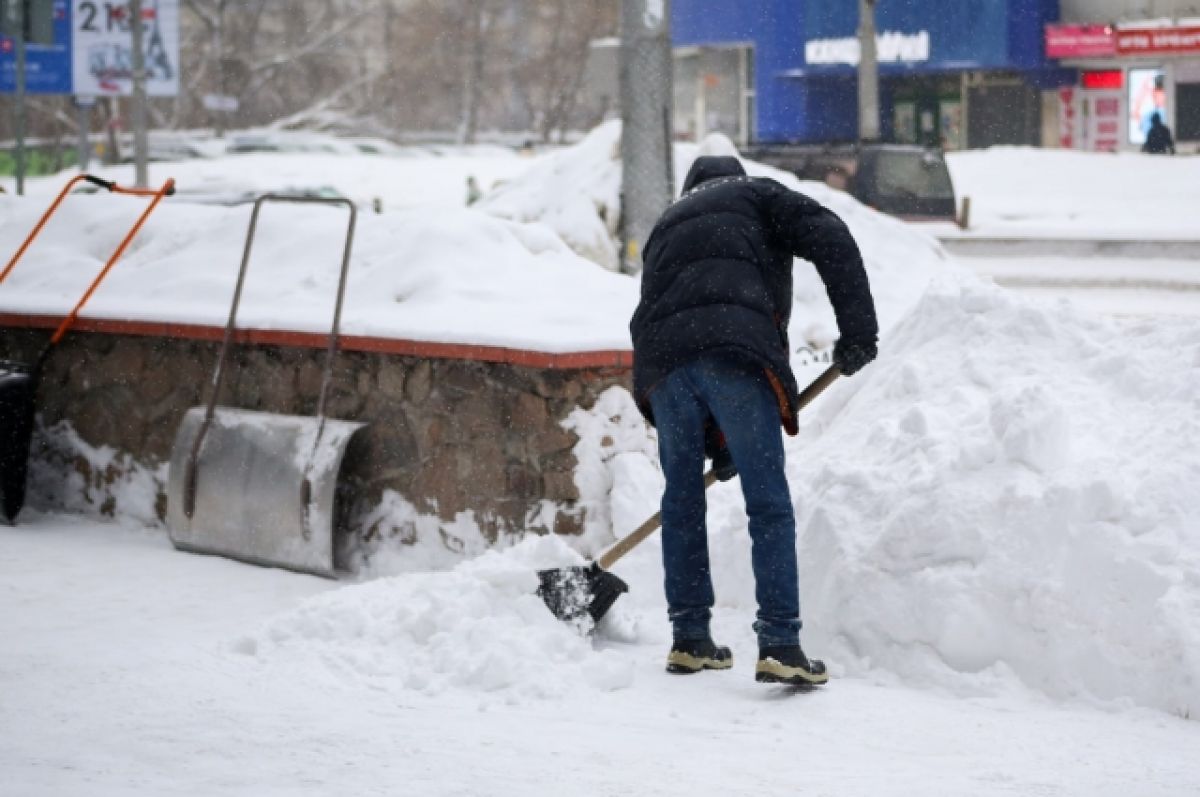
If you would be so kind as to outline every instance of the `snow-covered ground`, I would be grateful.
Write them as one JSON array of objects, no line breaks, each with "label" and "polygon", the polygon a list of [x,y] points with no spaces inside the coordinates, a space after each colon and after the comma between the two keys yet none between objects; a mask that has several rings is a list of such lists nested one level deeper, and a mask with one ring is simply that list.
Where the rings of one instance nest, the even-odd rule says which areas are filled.
[{"label": "snow-covered ground", "polygon": [[[797,693],[752,682],[752,651],[741,612],[718,608],[717,628],[736,645],[734,671],[679,678],[662,672],[667,641],[657,622],[639,642],[604,641],[595,652],[553,621],[533,596],[506,600],[510,614],[528,613],[522,633],[495,621],[498,610],[484,606],[471,634],[450,635],[431,625],[422,639],[407,618],[420,607],[433,619],[486,597],[466,579],[434,589],[415,577],[352,586],[172,551],[163,534],[56,517],[30,517],[21,527],[0,532],[0,639],[0,767],[4,793],[24,797],[108,797],[118,795],[511,795],[716,793],[774,795],[1049,795],[1175,797],[1200,790],[1200,725],[1159,712],[1062,705],[1016,690],[988,697],[907,686],[884,674],[839,679],[819,693]],[[492,563],[492,596],[526,589],[513,567]],[[547,699],[488,680],[507,666],[507,678],[527,686],[565,687]],[[478,674],[466,683],[437,685],[440,674],[453,667]],[[658,584],[638,579],[630,597],[649,600]],[[413,688],[412,661],[428,673],[429,686]],[[638,554],[639,566],[651,569],[653,552]]]},{"label": "snow-covered ground", "polygon": [[[1016,147],[996,147],[990,149],[948,153],[947,159],[958,198],[971,197],[971,228],[967,235],[1104,239],[1200,239],[1200,157],[1096,153]],[[941,234],[960,234],[949,224]]]},{"label": "snow-covered ground", "polygon": [[[408,157],[315,153],[254,153],[149,164],[150,183],[157,186],[168,177],[175,177],[179,193],[176,202],[185,201],[231,199],[245,193],[329,188],[368,207],[376,197],[381,200],[384,212],[431,205],[444,208],[464,207],[467,199],[467,178],[473,175],[484,192],[524,172],[534,160],[496,146],[472,151],[449,150],[442,157],[426,153]],[[26,194],[43,202],[61,189],[67,174],[29,179]],[[108,167],[94,164],[89,172],[132,186],[135,168],[131,165]]]},{"label": "snow-covered ground", "polygon": [[[668,640],[656,537],[615,568],[632,587],[593,639],[553,620],[533,594],[535,569],[580,561],[651,513],[662,490],[653,440],[624,391],[613,389],[568,421],[579,434],[577,481],[593,519],[580,539],[537,538],[434,571],[427,551],[399,546],[376,552],[354,585],[334,583],[170,551],[163,532],[39,515],[0,533],[0,635],[11,654],[0,657],[0,768],[15,794],[639,793],[1184,795],[1200,790],[1200,525],[1200,327],[1193,318],[1111,319],[982,283],[954,263],[925,232],[880,215],[821,185],[801,186],[843,216],[862,245],[885,329],[878,363],[839,383],[802,415],[800,436],[788,440],[789,478],[797,511],[806,648],[828,660],[835,682],[817,693],[797,694],[752,683],[754,594],[738,483],[714,486],[708,500],[717,600],[715,633],[735,648],[734,672],[675,678],[661,671]],[[637,282],[606,270],[616,131],[608,125],[577,147],[540,158],[474,211],[432,206],[364,218],[348,303],[348,332],[559,349],[625,347]],[[248,210],[166,204],[89,308],[96,315],[221,323]],[[337,255],[339,218],[320,209],[282,207],[262,233],[260,286],[248,286],[247,324],[319,329]],[[134,203],[73,197],[57,229],[0,290],[0,310],[60,313],[117,239]],[[820,349],[836,334],[819,279],[798,263],[792,340]],[[13,245],[44,203],[0,200],[0,250]],[[802,383],[823,366],[796,352]],[[677,149],[678,175],[698,148]],[[1163,193],[1186,196],[1195,185],[1168,185]],[[698,151],[721,152],[729,144],[713,139]]]},{"label": "snow-covered ground", "polygon": [[959,261],[977,274],[1024,294],[1047,299],[1065,299],[1078,306],[1099,314],[1124,316],[1182,316],[1200,318],[1200,261],[1171,259],[1094,257],[1082,258],[1048,256],[998,257],[960,257]]},{"label": "snow-covered ground", "polygon": [[1078,307],[1093,313],[1115,316],[1136,316],[1146,318],[1161,316],[1178,316],[1200,319],[1200,292],[1193,290],[1182,290],[1145,287],[1090,287],[1084,288],[1059,285],[1032,283],[1014,286],[1013,290],[1033,298],[1049,300],[1065,300]]}]

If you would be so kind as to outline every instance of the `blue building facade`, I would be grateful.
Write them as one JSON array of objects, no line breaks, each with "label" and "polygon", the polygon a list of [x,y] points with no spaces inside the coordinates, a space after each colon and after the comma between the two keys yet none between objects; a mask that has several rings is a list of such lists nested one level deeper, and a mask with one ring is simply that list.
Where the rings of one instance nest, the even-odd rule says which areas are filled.
[{"label": "blue building facade", "polygon": [[[957,147],[1005,143],[1034,143],[1040,132],[1040,93],[1072,82],[1074,74],[1060,69],[1044,55],[1044,26],[1059,19],[1059,0],[877,0],[876,15],[880,76],[882,134],[885,140],[914,141]],[[710,76],[694,83],[686,73],[681,86],[688,100],[676,108],[686,121],[677,130],[701,132],[730,127],[719,118],[688,123],[693,107],[700,113],[719,105],[701,94],[740,82],[744,94],[743,129],[736,131],[743,140],[816,142],[854,140],[857,136],[857,94],[856,83],[858,2],[850,0],[672,0],[672,34],[677,53],[740,47],[747,68],[733,80]]]}]

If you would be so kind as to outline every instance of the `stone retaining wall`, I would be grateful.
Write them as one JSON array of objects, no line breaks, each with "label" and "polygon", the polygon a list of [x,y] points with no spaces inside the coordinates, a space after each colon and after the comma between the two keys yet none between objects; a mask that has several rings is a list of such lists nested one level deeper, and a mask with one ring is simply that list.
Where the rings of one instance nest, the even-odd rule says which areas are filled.
[{"label": "stone retaining wall", "polygon": [[[346,517],[360,517],[391,489],[423,512],[449,521],[470,510],[486,538],[527,531],[576,534],[584,524],[574,477],[576,436],[560,424],[578,406],[589,407],[607,386],[630,384],[627,368],[536,368],[503,363],[345,351],[339,354],[328,409],[331,417],[369,422],[347,457],[343,480],[353,504]],[[182,414],[205,399],[220,344],[211,341],[74,331],[54,350],[41,381],[38,406],[44,429],[66,420],[87,446],[110,446],[140,468],[159,474],[154,513],[165,518],[165,467]],[[235,347],[221,403],[248,409],[295,414],[314,414],[321,382],[324,351],[316,348],[250,345]],[[31,360],[49,338],[46,331],[0,327],[0,358]],[[43,437],[35,446],[33,462],[59,470],[65,480],[73,468],[92,483],[122,475],[88,473],[89,459],[79,455],[69,462]]]}]

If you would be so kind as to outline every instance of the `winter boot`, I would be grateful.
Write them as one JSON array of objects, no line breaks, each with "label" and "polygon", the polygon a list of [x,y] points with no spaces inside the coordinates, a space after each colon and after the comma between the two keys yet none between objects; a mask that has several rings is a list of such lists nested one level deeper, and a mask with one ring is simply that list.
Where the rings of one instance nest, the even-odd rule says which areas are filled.
[{"label": "winter boot", "polygon": [[668,656],[666,670],[671,673],[682,674],[695,673],[705,669],[723,670],[731,668],[733,663],[732,653],[728,647],[718,646],[709,638],[697,640],[676,640],[673,644]]},{"label": "winter boot", "polygon": [[808,660],[799,644],[793,645],[761,647],[756,668],[756,681],[764,683],[779,683],[804,686],[825,684],[829,679],[824,663],[818,660]]}]

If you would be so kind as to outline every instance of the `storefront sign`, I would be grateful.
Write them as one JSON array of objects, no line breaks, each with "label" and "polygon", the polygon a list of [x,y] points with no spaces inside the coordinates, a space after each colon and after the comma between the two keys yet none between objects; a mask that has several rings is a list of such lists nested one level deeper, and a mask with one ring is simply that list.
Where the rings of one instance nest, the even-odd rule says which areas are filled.
[{"label": "storefront sign", "polygon": [[1046,25],[1045,30],[1046,57],[1054,59],[1101,57],[1116,55],[1116,31],[1109,25]]},{"label": "storefront sign", "polygon": [[[929,61],[931,48],[928,30],[910,34],[889,31],[876,35],[877,59],[879,63],[914,63]],[[859,63],[861,56],[860,44],[856,36],[843,38],[810,40],[805,45],[805,58],[808,65],[823,65],[844,64],[855,66]]]},{"label": "storefront sign", "polygon": [[1117,53],[1122,56],[1159,55],[1178,53],[1200,53],[1200,26],[1151,29],[1134,29],[1118,30],[1116,36]]}]

